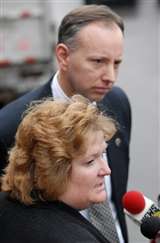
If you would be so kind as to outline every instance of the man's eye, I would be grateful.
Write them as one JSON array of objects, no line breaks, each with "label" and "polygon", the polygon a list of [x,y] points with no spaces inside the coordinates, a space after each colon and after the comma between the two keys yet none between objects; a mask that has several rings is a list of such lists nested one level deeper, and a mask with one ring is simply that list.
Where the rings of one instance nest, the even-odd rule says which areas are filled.
[{"label": "man's eye", "polygon": [[101,63],[103,61],[100,59],[96,59],[95,62],[97,63]]},{"label": "man's eye", "polygon": [[93,62],[98,63],[102,63],[102,60],[100,59],[93,59]]},{"label": "man's eye", "polygon": [[120,65],[120,62],[116,62],[114,65],[115,69],[118,69]]}]

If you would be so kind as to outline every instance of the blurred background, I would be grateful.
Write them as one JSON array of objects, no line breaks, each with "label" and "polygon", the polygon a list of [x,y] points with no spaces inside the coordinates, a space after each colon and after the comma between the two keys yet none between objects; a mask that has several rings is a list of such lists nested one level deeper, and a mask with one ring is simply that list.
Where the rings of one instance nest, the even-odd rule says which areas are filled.
[{"label": "blurred background", "polygon": [[[56,0],[0,0],[0,108],[24,93],[44,83],[49,79],[56,69],[56,62],[54,56],[54,49],[56,42],[58,25],[65,14],[72,9],[83,4],[100,3],[109,5],[124,18],[126,28],[125,33],[125,47],[124,60],[120,70],[120,73],[117,85],[123,88],[127,93],[131,103],[133,116],[131,148],[131,159],[128,190],[140,190],[148,197],[158,203],[158,196],[160,193],[160,151],[159,147],[160,133],[160,75],[159,71],[160,57],[160,0]],[[138,226],[133,223],[130,219],[127,219],[129,233],[130,243],[145,243],[149,241],[142,236]]]}]

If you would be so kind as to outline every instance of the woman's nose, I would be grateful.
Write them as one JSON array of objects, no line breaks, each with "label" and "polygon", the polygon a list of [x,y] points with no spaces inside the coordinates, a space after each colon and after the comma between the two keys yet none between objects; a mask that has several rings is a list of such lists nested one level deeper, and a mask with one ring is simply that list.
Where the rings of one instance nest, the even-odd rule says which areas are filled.
[{"label": "woman's nose", "polygon": [[101,168],[100,172],[101,170],[101,175],[106,176],[106,175],[110,175],[111,174],[111,170],[106,159],[102,158],[101,161]]}]

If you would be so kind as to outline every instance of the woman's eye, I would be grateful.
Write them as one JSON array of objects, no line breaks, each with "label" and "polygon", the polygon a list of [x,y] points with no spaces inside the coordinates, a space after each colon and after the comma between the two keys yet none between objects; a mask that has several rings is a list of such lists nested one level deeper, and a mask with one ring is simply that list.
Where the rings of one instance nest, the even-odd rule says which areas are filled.
[{"label": "woman's eye", "polygon": [[91,160],[86,162],[87,165],[91,165],[94,161],[95,160]]}]

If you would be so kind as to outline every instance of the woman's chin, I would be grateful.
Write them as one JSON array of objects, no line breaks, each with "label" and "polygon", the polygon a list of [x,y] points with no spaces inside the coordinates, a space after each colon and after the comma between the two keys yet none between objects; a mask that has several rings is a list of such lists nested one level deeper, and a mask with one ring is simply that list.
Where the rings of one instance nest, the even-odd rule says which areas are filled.
[{"label": "woman's chin", "polygon": [[107,195],[105,191],[102,193],[100,193],[102,194],[98,196],[97,199],[96,198],[94,203],[104,203],[102,202],[106,201]]}]

